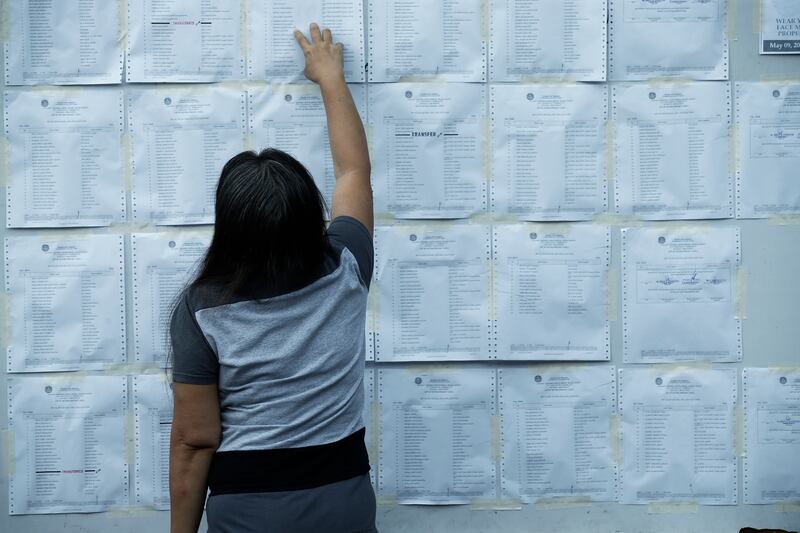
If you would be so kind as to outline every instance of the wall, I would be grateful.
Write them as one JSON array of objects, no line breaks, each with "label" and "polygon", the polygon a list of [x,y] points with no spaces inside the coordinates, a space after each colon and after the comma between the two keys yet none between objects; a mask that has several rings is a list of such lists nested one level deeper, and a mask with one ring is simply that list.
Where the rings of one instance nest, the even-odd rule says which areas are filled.
[{"label": "wall", "polygon": [[[731,532],[745,526],[800,529],[800,512],[787,513],[774,506],[739,505],[735,506],[700,506],[695,512],[679,513],[649,514],[647,506],[624,505],[609,503],[573,507],[541,509],[533,505],[510,511],[471,510],[468,506],[436,507],[381,505],[378,510],[378,526],[381,531],[421,533],[447,531],[473,532],[502,531],[621,532],[683,531]],[[765,366],[775,363],[800,365],[800,284],[797,280],[800,269],[800,225],[777,225],[766,220],[726,220],[712,223],[716,225],[737,225],[742,229],[743,266],[749,270],[747,291],[746,318],[743,322],[744,359],[742,363],[723,365],[736,367]],[[1,453],[2,473],[0,480],[0,531],[34,533],[76,532],[88,533],[158,531],[168,531],[168,512],[149,511],[117,512],[87,514],[7,516],[8,486],[6,454]],[[791,77],[800,80],[800,56],[788,57],[763,56],[757,55],[757,38],[754,20],[758,13],[755,0],[730,0],[736,27],[730,44],[731,60],[730,78],[732,82]],[[621,321],[612,322],[612,358],[610,364],[625,368],[621,360]],[[612,268],[619,272],[619,227],[613,227]],[[0,402],[0,428],[7,428],[7,404],[4,393]],[[0,227],[0,238],[23,233],[34,234],[37,230],[10,230]],[[4,363],[0,368],[0,389],[6,390],[7,377]],[[0,210],[5,210],[5,187],[0,187]],[[132,354],[132,335],[128,335],[128,352]],[[130,303],[127,310],[129,323],[133,319]],[[0,221],[5,219],[5,211],[0,211]]]}]

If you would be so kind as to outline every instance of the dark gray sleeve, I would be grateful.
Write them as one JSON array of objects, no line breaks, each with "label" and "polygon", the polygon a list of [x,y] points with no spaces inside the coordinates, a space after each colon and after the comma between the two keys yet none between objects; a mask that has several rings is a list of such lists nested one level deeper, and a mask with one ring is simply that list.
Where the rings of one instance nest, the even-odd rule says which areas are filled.
[{"label": "dark gray sleeve", "polygon": [[372,276],[374,258],[373,241],[372,235],[362,223],[353,217],[345,216],[340,216],[331,222],[328,228],[328,238],[336,245],[346,247],[353,255],[357,261],[362,279],[365,285],[369,288]]},{"label": "dark gray sleeve", "polygon": [[218,358],[206,339],[197,323],[186,292],[181,297],[171,318],[170,329],[170,338],[172,347],[173,363],[173,369],[172,374],[174,382],[192,384],[216,384],[218,380],[219,367]]}]

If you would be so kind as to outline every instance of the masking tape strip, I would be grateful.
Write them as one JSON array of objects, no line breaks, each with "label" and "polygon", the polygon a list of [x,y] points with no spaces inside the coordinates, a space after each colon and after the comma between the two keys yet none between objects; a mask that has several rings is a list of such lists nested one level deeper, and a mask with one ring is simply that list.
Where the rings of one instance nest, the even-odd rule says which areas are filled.
[{"label": "masking tape strip", "polygon": [[617,131],[617,123],[610,119],[606,122],[605,129],[605,154],[606,176],[608,181],[615,181],[617,169],[616,160]]},{"label": "masking tape strip", "polygon": [[[728,41],[736,40],[737,28],[738,2],[735,0],[728,0],[725,4],[726,14],[726,18],[725,22],[726,26],[725,31],[725,35]],[[730,53],[729,49],[727,53],[728,57],[728,61],[730,64]],[[729,44],[725,42],[725,46],[729,48]],[[759,3],[757,0],[755,3]]]},{"label": "masking tape strip", "polygon": [[522,505],[521,501],[512,499],[489,499],[485,500],[481,499],[482,500],[476,500],[470,503],[469,508],[472,511],[483,511],[512,510],[522,510]]},{"label": "masking tape strip", "polygon": [[499,415],[491,415],[490,421],[491,441],[491,449],[492,457],[495,461],[499,461],[501,457],[502,451],[501,425]]},{"label": "masking tape strip", "polygon": [[592,502],[590,498],[585,496],[581,496],[577,497],[560,497],[544,498],[535,502],[535,508],[538,510],[551,510],[584,507],[592,505]]},{"label": "masking tape strip", "polygon": [[396,81],[396,83],[414,83],[437,84],[446,85],[449,81],[448,76],[440,74],[436,75],[404,75],[399,77]]},{"label": "masking tape strip", "polygon": [[16,464],[14,458],[14,450],[15,446],[13,430],[8,429],[0,431],[0,442],[2,442],[2,447],[4,451],[2,459],[3,473],[9,478],[15,474],[15,470]]},{"label": "masking tape strip", "polygon": [[729,153],[729,171],[731,174],[732,180],[736,181],[736,174],[739,160],[738,155],[740,153],[738,124],[732,123],[728,127],[729,135],[729,144],[730,148]]},{"label": "masking tape strip", "polygon": [[795,214],[774,214],[770,215],[767,219],[768,224],[777,225],[789,225],[800,224],[800,213]]},{"label": "masking tape strip", "polygon": [[736,457],[744,456],[745,442],[745,427],[744,412],[741,405],[737,405],[734,409],[734,453]]},{"label": "masking tape strip", "polygon": [[686,221],[678,221],[658,220],[656,221],[651,221],[648,225],[654,229],[668,234],[677,235],[707,235],[714,230],[714,226],[711,220],[705,221],[698,221],[690,223]]},{"label": "masking tape strip", "polygon": [[575,76],[565,74],[561,76],[543,76],[527,74],[518,77],[518,83],[525,84],[531,84],[562,85],[573,85],[577,83],[581,83],[581,81]]},{"label": "masking tape strip", "polygon": [[612,213],[599,213],[593,217],[592,221],[596,224],[615,226],[644,226],[646,222],[634,216],[626,215],[620,215]]},{"label": "masking tape strip", "polygon": [[10,5],[12,3],[7,0],[2,0],[0,3],[0,41],[7,43],[10,39],[11,18]]},{"label": "masking tape strip", "polygon": [[136,461],[135,444],[135,424],[134,409],[128,409],[125,413],[125,433],[124,431],[126,461],[128,465],[135,465]]},{"label": "masking tape strip", "polygon": [[763,82],[772,83],[783,83],[781,84],[796,86],[798,83],[798,78],[794,75],[790,73],[767,73],[759,75],[759,80]]},{"label": "masking tape strip", "polygon": [[[78,227],[71,226],[60,228],[32,228],[24,230],[24,236],[29,239],[36,239],[40,241],[51,241],[55,242],[90,239],[94,236],[100,233],[106,233],[109,226],[83,227]],[[15,235],[22,235],[21,231]]]},{"label": "masking tape strip", "polygon": [[714,368],[711,361],[682,361],[684,362],[666,363],[659,363],[654,366],[643,367],[640,369],[648,371],[650,375],[655,377],[662,376],[669,373],[676,372],[684,372],[694,370],[711,370]]},{"label": "masking tape strip", "polygon": [[699,504],[692,502],[652,502],[648,504],[647,509],[648,514],[687,514],[698,513],[699,509]]},{"label": "masking tape strip", "polygon": [[122,44],[127,40],[128,28],[127,5],[127,0],[118,0],[117,4],[118,24],[117,43],[121,46],[123,56],[128,46]]},{"label": "masking tape strip", "polygon": [[452,373],[452,371],[457,369],[461,361],[455,361],[444,363],[422,363],[407,361],[399,361],[397,362],[409,363],[409,366],[405,367],[405,371],[409,374],[413,375],[433,373],[437,374],[446,373]]},{"label": "masking tape strip", "polygon": [[609,416],[609,434],[611,459],[614,464],[619,465],[622,463],[621,432],[621,418],[619,414],[613,414]]},{"label": "masking tape strip", "polygon": [[[73,85],[69,86],[49,85],[26,85],[24,86],[16,86],[12,89],[18,92],[39,93],[47,94],[57,97],[78,97],[83,96],[84,91],[93,87],[99,87],[97,86],[85,86]],[[7,89],[11,89],[13,87],[7,87]],[[120,87],[116,87],[117,91]]]},{"label": "masking tape strip", "polygon": [[258,152],[260,149],[255,148],[254,141],[254,135],[251,133],[249,125],[248,126],[246,132],[244,136],[244,150],[250,150]]},{"label": "masking tape strip", "polygon": [[691,85],[696,82],[690,78],[684,77],[679,77],[654,77],[647,80],[648,84],[654,87],[686,87]]},{"label": "masking tape strip", "polygon": [[248,14],[249,12],[250,4],[249,0],[245,0],[239,3],[240,7],[240,46],[241,60],[244,67],[243,78],[249,78],[248,66],[246,64],[246,60],[249,56],[248,52],[250,47],[250,38]]},{"label": "masking tape strip", "polygon": [[145,363],[126,363],[110,364],[103,367],[102,371],[118,375],[158,374],[165,374],[164,368],[152,362]]},{"label": "masking tape strip", "polygon": [[792,502],[783,502],[775,505],[774,507],[775,511],[783,513],[800,513],[800,501],[796,501]]},{"label": "masking tape strip", "polygon": [[0,348],[7,351],[7,348],[10,343],[12,336],[11,310],[12,296],[3,289],[0,293],[0,332],[2,332],[2,336],[0,336]]},{"label": "masking tape strip", "polygon": [[377,505],[384,506],[389,506],[398,505],[398,501],[396,497],[393,496],[383,495],[376,496],[376,501]]},{"label": "masking tape strip", "polygon": [[[378,295],[378,290],[368,292],[367,309],[367,315],[366,319],[368,323],[367,331],[371,332],[375,334],[379,333],[380,327],[380,299]],[[375,350],[373,346],[373,357],[375,354]]]},{"label": "masking tape strip", "polygon": [[384,213],[376,212],[374,215],[374,226],[391,226],[403,223],[406,221],[403,219],[399,219],[388,213]]},{"label": "masking tape strip", "polygon": [[103,513],[109,518],[113,519],[140,518],[158,515],[160,511],[152,508],[136,506],[125,507],[121,506],[116,506],[114,507],[110,507]]},{"label": "masking tape strip", "polygon": [[135,233],[158,233],[166,231],[162,231],[169,227],[167,226],[155,226],[152,222],[138,221],[129,221],[125,222],[112,223],[108,228],[110,232],[122,234]]},{"label": "masking tape strip", "polygon": [[747,307],[747,280],[749,273],[747,267],[739,267],[736,271],[735,304],[735,318],[739,320],[743,320],[747,318],[746,305]]},{"label": "masking tape strip", "polygon": [[763,16],[763,0],[753,0],[753,12],[752,16],[753,32],[758,37],[759,42],[762,28]]},{"label": "masking tape strip", "polygon": [[11,143],[5,135],[0,138],[0,186],[5,186],[10,184],[10,179],[11,171],[10,173],[11,155]]},{"label": "masking tape strip", "polygon": [[371,432],[369,440],[367,444],[369,457],[372,457],[376,465],[378,464],[379,452],[378,439],[377,441],[376,434],[380,427],[380,402],[376,399],[371,402],[370,411],[370,428]]},{"label": "masking tape strip", "polygon": [[493,153],[492,134],[491,119],[488,117],[481,117],[481,152],[482,160],[483,182],[485,189],[485,204],[487,213],[491,212],[491,185],[494,178],[493,173]]},{"label": "masking tape strip", "polygon": [[[481,28],[481,38],[487,48],[484,57],[487,71],[488,69],[488,60],[487,56],[489,52],[488,48],[491,35],[490,36],[491,8],[491,0],[481,0],[481,10],[480,8],[481,18],[480,22]],[[487,79],[488,81],[488,74]]]},{"label": "masking tape strip", "polygon": [[121,135],[121,158],[123,170],[122,182],[122,186],[125,192],[129,194],[132,190],[133,182],[133,143],[131,134],[126,131]]},{"label": "masking tape strip", "polygon": [[787,373],[800,373],[800,366],[793,365],[784,363],[773,363],[771,362],[767,364],[767,368],[776,373],[782,372]]},{"label": "masking tape strip", "polygon": [[619,316],[619,295],[620,291],[619,282],[620,276],[618,268],[609,268],[606,272],[606,320],[614,322],[618,320]]}]

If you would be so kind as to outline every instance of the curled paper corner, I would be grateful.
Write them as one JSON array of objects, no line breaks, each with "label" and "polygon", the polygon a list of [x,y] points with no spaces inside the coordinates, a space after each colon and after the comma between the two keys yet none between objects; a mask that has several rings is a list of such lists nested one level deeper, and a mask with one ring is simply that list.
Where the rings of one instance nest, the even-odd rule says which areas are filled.
[{"label": "curled paper corner", "polygon": [[652,502],[647,505],[647,510],[648,514],[696,514],[699,510],[699,505],[694,502]]},{"label": "curled paper corner", "polygon": [[469,508],[470,510],[479,511],[509,511],[520,510],[522,509],[522,505],[521,501],[509,498],[505,499],[479,499],[470,503]]},{"label": "curled paper corner", "polygon": [[736,276],[735,280],[736,284],[735,289],[735,318],[738,320],[742,320],[747,319],[747,313],[746,309],[747,305],[747,286],[749,273],[747,267],[739,267],[736,271]]},{"label": "curled paper corner", "polygon": [[579,496],[575,497],[561,497],[543,498],[536,501],[535,506],[536,510],[546,510],[565,509],[592,506],[592,502],[590,498],[585,496]]}]

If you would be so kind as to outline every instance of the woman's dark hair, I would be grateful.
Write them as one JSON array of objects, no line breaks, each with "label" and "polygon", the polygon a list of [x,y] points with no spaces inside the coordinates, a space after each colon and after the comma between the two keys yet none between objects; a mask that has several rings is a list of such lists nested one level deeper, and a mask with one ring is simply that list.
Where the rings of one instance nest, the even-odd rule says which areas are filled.
[{"label": "woman's dark hair", "polygon": [[193,284],[211,280],[222,283],[224,293],[233,294],[248,281],[261,280],[278,284],[299,283],[313,276],[322,262],[325,246],[325,202],[311,175],[301,163],[283,151],[270,148],[257,153],[251,151],[243,152],[230,159],[222,169],[216,192],[215,214],[216,218],[213,238]]}]

